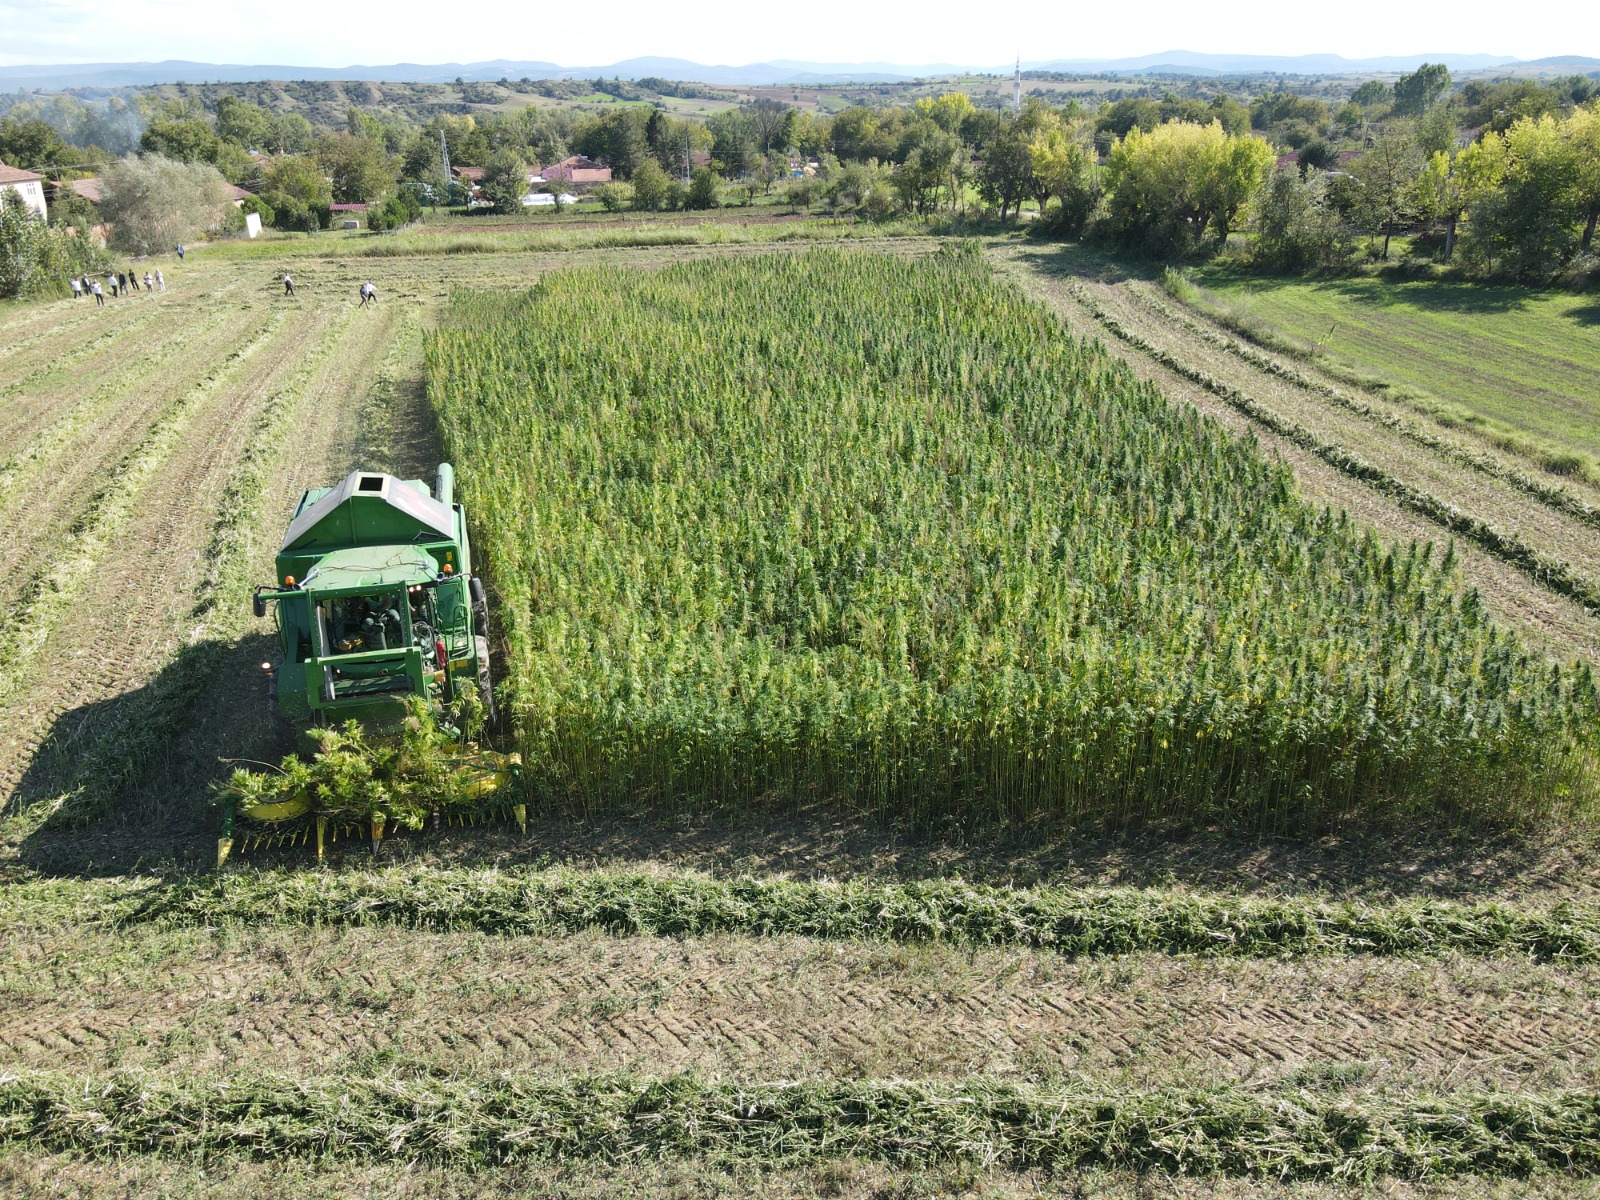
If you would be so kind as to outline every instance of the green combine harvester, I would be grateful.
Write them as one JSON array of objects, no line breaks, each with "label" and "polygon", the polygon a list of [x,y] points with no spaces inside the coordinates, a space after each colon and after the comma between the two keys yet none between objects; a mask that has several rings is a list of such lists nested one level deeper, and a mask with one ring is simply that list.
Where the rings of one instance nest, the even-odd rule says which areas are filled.
[{"label": "green combine harvester", "polygon": [[[281,660],[268,665],[276,710],[290,726],[341,726],[352,719],[379,736],[405,719],[413,696],[423,701],[441,723],[455,720],[474,696],[486,717],[493,718],[485,587],[473,570],[464,510],[453,501],[453,468],[441,463],[432,489],[424,482],[357,470],[334,487],[304,491],[276,556],[276,583],[256,588],[253,604],[258,619],[275,607]],[[217,864],[225,863],[238,837],[248,846],[308,840],[314,830],[320,859],[331,823],[303,793],[286,801],[250,806],[227,802]],[[463,747],[454,769],[468,776],[464,790],[482,801],[483,812],[505,807],[520,763],[518,757]],[[510,806],[519,824],[525,824],[525,808],[519,802]],[[375,849],[383,834],[376,820],[371,831]]]}]

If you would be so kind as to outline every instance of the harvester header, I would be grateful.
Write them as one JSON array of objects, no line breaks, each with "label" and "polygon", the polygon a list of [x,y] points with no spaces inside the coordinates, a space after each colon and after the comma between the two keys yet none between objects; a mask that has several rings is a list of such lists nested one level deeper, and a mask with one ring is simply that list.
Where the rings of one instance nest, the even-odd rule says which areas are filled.
[{"label": "harvester header", "polygon": [[[276,556],[276,581],[256,589],[253,609],[259,618],[274,608],[280,647],[279,662],[268,665],[275,707],[283,719],[295,725],[338,726],[352,719],[375,734],[402,721],[414,700],[422,700],[444,724],[461,718],[475,696],[483,716],[492,717],[485,588],[473,569],[466,515],[453,496],[454,474],[450,464],[440,464],[433,485],[377,472],[354,471],[333,487],[304,491]],[[314,797],[258,810],[227,811],[218,863],[232,847],[234,817],[271,825],[316,814]],[[491,795],[511,779],[514,760],[480,753],[463,757],[485,776],[483,794]],[[320,850],[325,821],[316,822]]]}]

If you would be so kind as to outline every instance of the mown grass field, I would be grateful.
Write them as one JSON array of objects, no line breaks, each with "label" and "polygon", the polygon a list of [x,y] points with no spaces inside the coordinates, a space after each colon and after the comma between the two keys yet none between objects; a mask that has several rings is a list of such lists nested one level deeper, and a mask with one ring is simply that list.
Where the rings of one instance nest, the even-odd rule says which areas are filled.
[{"label": "mown grass field", "polygon": [[1414,389],[1420,402],[1436,401],[1594,460],[1600,457],[1600,301],[1591,295],[1436,281],[1401,282],[1368,277],[1319,281],[1249,276],[1214,269],[1194,272],[1197,282],[1240,311],[1306,346],[1320,347],[1331,361],[1356,372]]},{"label": "mown grass field", "polygon": [[[1554,803],[1525,808],[1532,829],[1480,822],[1513,798],[1485,788],[1462,823],[1391,829],[1349,822],[1320,837],[1062,835],[1044,821],[908,832],[822,790],[776,805],[719,771],[725,804],[705,811],[629,793],[609,814],[564,802],[529,823],[390,839],[376,864],[364,842],[338,844],[321,870],[302,847],[246,860],[215,876],[208,786],[236,759],[275,754],[258,675],[270,638],[247,605],[299,490],[363,465],[423,476],[443,452],[424,384],[424,347],[460,288],[477,289],[487,325],[529,311],[531,285],[554,271],[654,300],[662,280],[766,280],[768,323],[742,324],[735,303],[715,336],[749,336],[748,356],[710,338],[694,356],[638,336],[597,347],[581,297],[570,298],[564,452],[600,445],[609,474],[568,473],[550,496],[609,522],[581,569],[618,565],[627,527],[598,480],[642,498],[704,429],[711,399],[724,419],[760,383],[775,417],[786,394],[886,408],[886,441],[831,439],[797,493],[837,512],[854,458],[909,486],[898,507],[918,511],[1031,463],[1033,516],[1049,516],[1061,467],[1021,435],[1052,429],[1051,395],[1086,393],[1168,431],[1202,463],[1239,455],[1217,430],[1253,434],[1294,473],[1292,489],[1353,514],[1341,580],[1368,580],[1380,614],[1389,541],[1444,541],[1444,527],[1260,422],[1288,422],[1455,506],[1585,579],[1586,491],[1513,455],[1477,463],[1249,358],[1151,287],[997,239],[989,283],[932,259],[936,238],[775,221],[787,240],[661,220],[629,240],[602,222],[568,229],[428,228],[402,238],[335,237],[201,249],[171,264],[165,296],[0,307],[0,514],[27,531],[3,585],[14,649],[0,669],[0,1193],[25,1197],[843,1196],[1428,1198],[1595,1195],[1600,1158],[1600,878],[1592,826]],[[1584,655],[1583,608],[1481,541],[1460,537],[1449,611],[1476,585],[1490,619],[1570,658]],[[556,582],[548,528],[490,552],[502,675],[531,665],[533,601]],[[878,277],[924,298],[890,328],[801,296],[832,253],[884,255]],[[579,367],[626,351],[684,383],[673,437],[639,453],[653,410]],[[891,505],[876,543],[931,568],[957,545],[980,566],[1006,562],[1039,522],[992,521],[989,539],[899,539]],[[1154,441],[1102,503],[1136,544],[1156,497]],[[458,463],[464,486],[485,487],[538,443],[523,435]],[[704,585],[611,606],[607,637],[671,603],[728,599]],[[798,621],[790,647],[827,662],[891,642],[814,636]],[[979,402],[1013,359],[1038,375],[1001,418]],[[1470,664],[1439,649],[1438,608],[1406,651],[1450,679]],[[436,399],[449,422],[491,412],[488,384]],[[805,316],[873,338],[816,350]],[[947,391],[970,397],[966,426],[938,413]],[[355,310],[356,283],[377,282],[379,309]],[[1234,480],[1291,478],[1256,458]],[[830,254],[740,267],[744,260],[821,248]],[[971,340],[978,350],[952,356],[931,331]],[[1044,554],[1029,612],[1048,609]],[[906,669],[935,660],[910,636]],[[627,439],[604,425],[635,405]],[[787,493],[751,477],[768,508]],[[804,430],[769,419],[767,442]],[[998,608],[1027,599],[982,586]],[[1472,672],[1499,652],[1474,642]],[[989,324],[957,319],[977,299]],[[951,576],[924,572],[917,598]],[[285,262],[301,295],[280,296]]]}]

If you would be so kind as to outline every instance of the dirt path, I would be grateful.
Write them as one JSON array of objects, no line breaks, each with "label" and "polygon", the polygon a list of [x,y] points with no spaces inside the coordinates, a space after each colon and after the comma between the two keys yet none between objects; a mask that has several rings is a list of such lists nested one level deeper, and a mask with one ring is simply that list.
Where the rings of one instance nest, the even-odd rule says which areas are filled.
[{"label": "dirt path", "polygon": [[[1073,296],[1068,277],[1040,270],[1018,255],[996,256],[994,266],[1028,293],[1051,307],[1077,336],[1099,339],[1109,352],[1168,396],[1189,404],[1237,434],[1252,436],[1294,470],[1303,496],[1312,503],[1346,511],[1381,534],[1397,541],[1440,544],[1452,540],[1449,532],[1330,465],[1316,455],[1251,420],[1211,392],[1110,335],[1096,316]],[[1464,540],[1455,541],[1463,575],[1480,589],[1494,612],[1534,642],[1560,658],[1581,657],[1600,664],[1600,622],[1581,605],[1535,583],[1524,571]]]}]

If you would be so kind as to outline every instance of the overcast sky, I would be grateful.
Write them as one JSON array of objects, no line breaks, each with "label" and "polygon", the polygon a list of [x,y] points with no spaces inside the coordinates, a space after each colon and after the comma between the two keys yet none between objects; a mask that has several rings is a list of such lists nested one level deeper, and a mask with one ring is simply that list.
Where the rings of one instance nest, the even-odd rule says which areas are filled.
[{"label": "overcast sky", "polygon": [[1262,54],[1338,53],[1349,57],[1454,52],[1529,58],[1560,54],[1600,54],[1600,12],[1592,0],[1543,0],[1523,11],[1528,19],[1506,19],[1507,9],[1472,0],[1448,6],[1395,4],[1390,0],[1348,0],[1331,6],[1243,0],[1230,4],[1184,2],[979,5],[967,0],[800,5],[730,0],[703,0],[689,5],[622,0],[601,3],[566,0],[476,0],[457,4],[393,0],[372,4],[330,4],[323,0],[269,0],[255,5],[215,0],[0,0],[0,64],[186,60],[319,66],[525,59],[571,66],[600,65],[640,55],[670,55],[703,63],[735,65],[779,58],[834,62],[999,64],[1013,59],[1120,57],[1171,49]]}]

